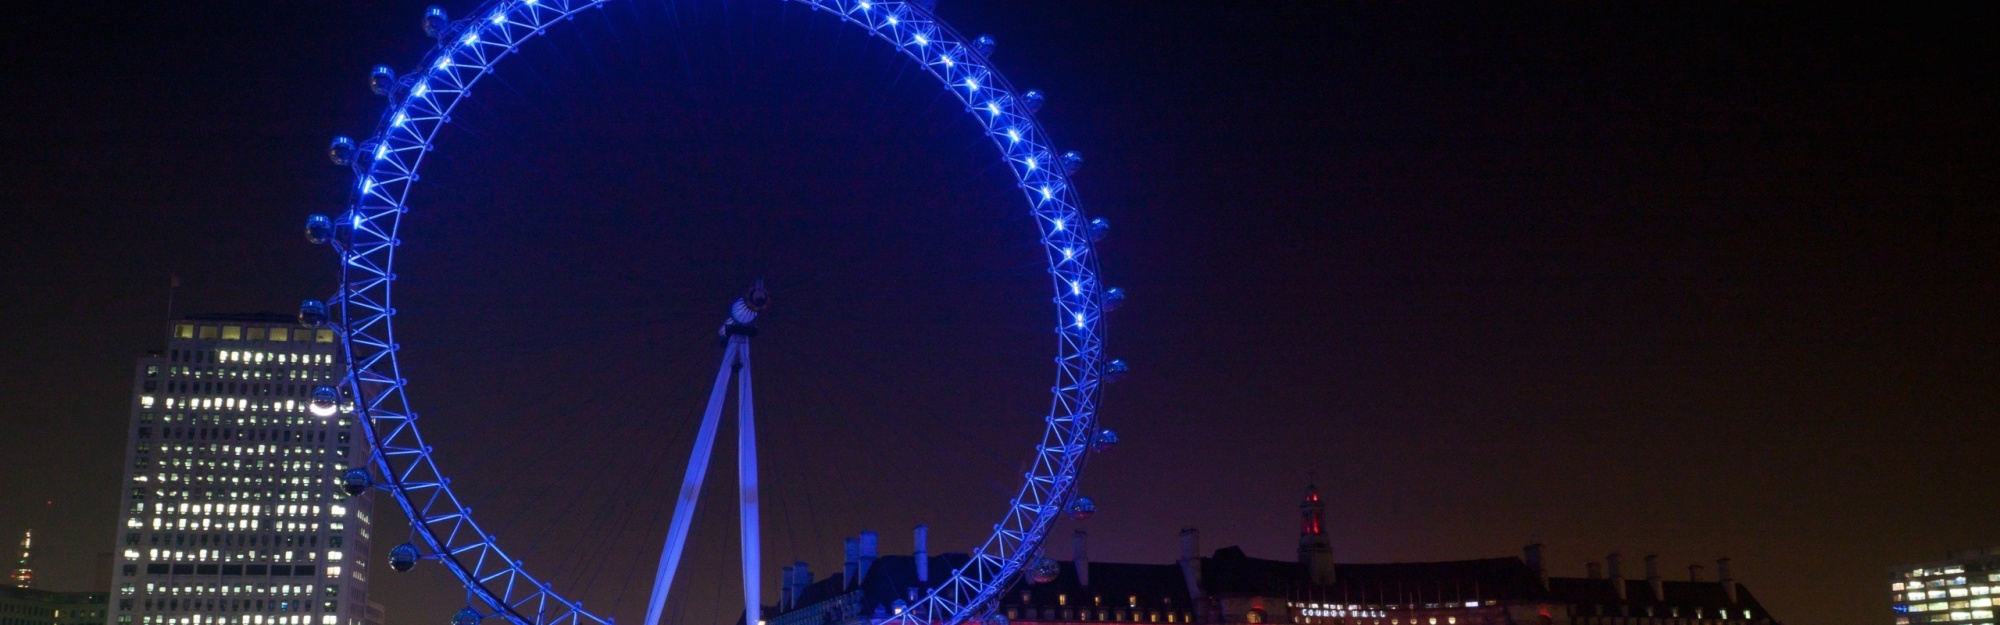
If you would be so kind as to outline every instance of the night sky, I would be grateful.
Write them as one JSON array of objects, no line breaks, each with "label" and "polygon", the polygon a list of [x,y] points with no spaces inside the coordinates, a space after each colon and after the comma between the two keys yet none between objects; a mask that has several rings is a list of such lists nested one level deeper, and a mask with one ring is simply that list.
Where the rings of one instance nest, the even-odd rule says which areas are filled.
[{"label": "night sky", "polygon": [[[943,0],[940,13],[967,36],[991,32],[1010,81],[1051,94],[1040,118],[1058,144],[1089,159],[1077,180],[1087,212],[1113,221],[1102,269],[1133,298],[1111,318],[1110,352],[1136,369],[1106,395],[1103,417],[1127,442],[1087,470],[1094,559],[1170,562],[1177,528],[1199,526],[1205,550],[1236,544],[1261,557],[1291,558],[1298,496],[1311,475],[1327,495],[1337,559],[1353,562],[1495,557],[1544,541],[1556,575],[1582,576],[1586,560],[1660,553],[1670,579],[1724,554],[1763,603],[1786,622],[1855,625],[1888,621],[1885,567],[2000,542],[2000,427],[2000,182],[2000,45],[1991,16],[1783,6],[1413,6],[1382,4]],[[969,549],[1001,511],[1046,407],[1052,349],[1047,280],[1025,205],[977,124],[927,76],[883,44],[804,6],[775,0],[635,0],[590,13],[528,46],[475,92],[428,161],[401,238],[398,329],[417,407],[455,485],[508,547],[593,607],[636,623],[717,352],[713,333],[728,301],[761,277],[776,300],[755,346],[769,579],[794,557],[837,572],[841,537],[873,528],[888,552],[906,552],[912,524],[931,524],[933,552]],[[0,533],[35,527],[44,588],[84,588],[112,541],[133,358],[163,345],[170,275],[181,277],[175,312],[287,311],[334,290],[333,256],[300,236],[307,214],[339,212],[351,181],[322,154],[331,135],[367,136],[383,104],[364,84],[374,63],[409,70],[426,49],[417,2],[47,3],[2,41],[0,348]],[[691,623],[730,623],[738,611],[732,452],[721,451],[670,614]],[[378,567],[371,593],[398,625],[442,623],[464,598],[442,570],[396,575]],[[402,541],[398,513],[379,514],[378,550]],[[1067,555],[1069,522],[1049,544]]]}]

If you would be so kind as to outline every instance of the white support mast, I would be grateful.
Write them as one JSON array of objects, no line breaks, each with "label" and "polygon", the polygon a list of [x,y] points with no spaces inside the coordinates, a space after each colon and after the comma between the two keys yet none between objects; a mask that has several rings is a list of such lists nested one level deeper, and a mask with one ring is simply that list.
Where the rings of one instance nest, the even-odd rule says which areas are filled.
[{"label": "white support mast", "polygon": [[644,625],[659,625],[679,562],[683,553],[694,510],[705,478],[728,385],[733,373],[738,383],[739,464],[738,468],[740,504],[745,625],[758,625],[760,618],[761,541],[758,507],[757,463],[749,340],[757,334],[751,322],[769,305],[769,297],[760,280],[747,294],[732,305],[730,315],[719,332],[724,341],[724,352],[677,501],[669,533],[663,548]]}]

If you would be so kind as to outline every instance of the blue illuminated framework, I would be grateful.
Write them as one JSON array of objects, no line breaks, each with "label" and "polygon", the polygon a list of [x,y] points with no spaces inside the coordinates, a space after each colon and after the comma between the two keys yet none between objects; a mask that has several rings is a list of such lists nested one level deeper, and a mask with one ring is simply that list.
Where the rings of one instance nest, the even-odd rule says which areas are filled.
[{"label": "blue illuminated framework", "polygon": [[[608,0],[493,0],[460,21],[446,21],[438,10],[425,14],[425,27],[440,40],[416,72],[401,76],[378,66],[370,84],[391,102],[372,138],[357,145],[339,139],[332,149],[335,159],[351,163],[357,175],[349,210],[336,218],[308,223],[309,234],[332,241],[341,255],[341,291],[328,303],[334,327],[341,331],[349,369],[341,388],[357,413],[370,420],[371,475],[353,474],[348,479],[390,490],[408,516],[424,559],[438,561],[464,582],[473,605],[454,622],[497,616],[522,625],[610,623],[533,576],[478,525],[435,462],[420,432],[397,360],[392,292],[399,229],[420,165],[453,111],[475,84],[521,44],[577,12],[601,5]],[[1087,221],[1069,177],[1082,160],[1074,153],[1058,154],[1034,117],[1042,95],[1017,91],[990,65],[991,39],[966,40],[919,3],[893,0],[791,0],[831,14],[894,46],[939,80],[979,120],[1010,165],[1038,223],[1055,289],[1057,351],[1052,403],[1033,466],[993,532],[948,579],[908,609],[886,621],[899,624],[952,623],[992,616],[996,596],[1022,569],[1039,558],[1044,536],[1076,498],[1076,480],[1089,454],[1115,443],[1116,435],[1096,429],[1101,373],[1111,379],[1125,370],[1124,363],[1103,359],[1104,310],[1121,302],[1124,292],[1100,286],[1093,244],[1107,229],[1102,221]]]}]

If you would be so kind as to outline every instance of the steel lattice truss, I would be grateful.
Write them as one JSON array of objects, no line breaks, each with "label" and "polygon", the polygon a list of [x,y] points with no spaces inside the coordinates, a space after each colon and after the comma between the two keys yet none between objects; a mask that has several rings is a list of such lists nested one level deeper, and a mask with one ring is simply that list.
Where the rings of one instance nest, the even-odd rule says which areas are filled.
[{"label": "steel lattice truss", "polygon": [[[580,11],[598,6],[608,0],[492,0],[464,19],[449,23],[419,69],[396,80],[388,91],[390,103],[372,139],[362,143],[354,165],[357,177],[350,209],[334,221],[334,240],[342,259],[342,291],[329,304],[344,340],[349,370],[343,385],[358,414],[368,419],[376,484],[394,493],[427,554],[463,580],[477,612],[525,625],[573,625],[586,622],[611,623],[534,576],[476,522],[425,444],[399,367],[393,321],[394,260],[405,203],[435,138],[476,83],[524,42]],[[1045,535],[1070,502],[1096,430],[1104,329],[1102,289],[1089,227],[1066,169],[1033,114],[1039,102],[1014,88],[985,58],[990,51],[966,40],[922,5],[894,0],[792,0],[832,14],[897,48],[939,80],[981,122],[1015,174],[1038,223],[1055,291],[1058,345],[1052,403],[1033,467],[991,534],[965,565],[911,608],[889,619],[898,625],[979,619],[991,614],[998,593],[1038,555]]]}]

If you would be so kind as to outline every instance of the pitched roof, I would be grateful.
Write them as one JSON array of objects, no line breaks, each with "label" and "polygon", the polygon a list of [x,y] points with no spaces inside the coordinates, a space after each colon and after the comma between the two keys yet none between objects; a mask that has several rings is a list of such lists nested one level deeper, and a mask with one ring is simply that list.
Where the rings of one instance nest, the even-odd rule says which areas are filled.
[{"label": "pitched roof", "polygon": [[1202,570],[1202,587],[1211,594],[1252,594],[1268,596],[1313,596],[1356,603],[1418,603],[1480,600],[1526,600],[1546,598],[1533,571],[1521,560],[1513,557],[1431,562],[1375,563],[1336,563],[1333,584],[1314,584],[1303,564],[1293,561],[1273,560],[1248,557],[1240,548],[1231,546],[1217,551],[1213,557],[1204,559]]},{"label": "pitched roof", "polygon": [[1724,586],[1717,582],[1662,581],[1664,600],[1655,601],[1648,581],[1641,579],[1628,579],[1623,582],[1626,586],[1626,600],[1618,600],[1611,580],[1600,578],[1550,578],[1551,595],[1572,605],[1628,606],[1638,608],[1652,606],[1689,608],[1698,607],[1711,610],[1734,609],[1747,609],[1760,616],[1768,615],[1746,586],[1737,584],[1737,603],[1729,602]]}]

